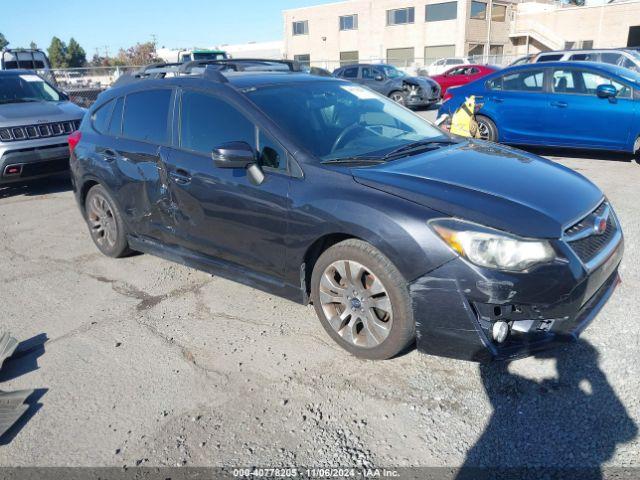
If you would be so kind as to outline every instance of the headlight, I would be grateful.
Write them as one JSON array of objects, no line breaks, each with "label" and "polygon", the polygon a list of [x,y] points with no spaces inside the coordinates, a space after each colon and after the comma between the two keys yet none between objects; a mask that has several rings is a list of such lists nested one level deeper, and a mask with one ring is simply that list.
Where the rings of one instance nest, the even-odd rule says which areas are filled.
[{"label": "headlight", "polygon": [[548,241],[542,240],[527,239],[465,221],[449,219],[430,220],[429,225],[453,250],[478,266],[511,271],[523,271],[534,265],[551,261],[556,257],[555,252]]}]

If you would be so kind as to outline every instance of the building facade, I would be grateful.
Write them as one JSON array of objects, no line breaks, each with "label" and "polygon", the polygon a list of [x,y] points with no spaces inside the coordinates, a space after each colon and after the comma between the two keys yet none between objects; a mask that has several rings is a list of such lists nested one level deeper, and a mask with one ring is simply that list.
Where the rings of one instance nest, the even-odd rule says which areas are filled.
[{"label": "building facade", "polygon": [[344,63],[374,61],[385,61],[400,66],[427,65],[439,58],[469,56],[489,62],[502,57],[512,55],[515,51],[509,37],[511,23],[515,15],[516,5],[513,1],[469,0],[446,1],[438,0],[352,0],[284,11],[285,44],[284,48],[286,56],[327,68],[334,68]]}]

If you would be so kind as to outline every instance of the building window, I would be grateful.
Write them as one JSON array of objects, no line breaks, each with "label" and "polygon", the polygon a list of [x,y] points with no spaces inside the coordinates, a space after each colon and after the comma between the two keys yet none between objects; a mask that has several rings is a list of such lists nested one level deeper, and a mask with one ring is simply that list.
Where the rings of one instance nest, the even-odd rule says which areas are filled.
[{"label": "building window", "polygon": [[468,55],[470,57],[476,57],[484,55],[484,45],[482,44],[469,44]]},{"label": "building window", "polygon": [[339,19],[339,27],[341,31],[348,30],[358,30],[358,17],[357,13],[352,15],[340,16]]},{"label": "building window", "polygon": [[506,12],[507,8],[506,5],[493,4],[492,9],[492,21],[499,22],[504,22],[506,19]]},{"label": "building window", "polygon": [[431,22],[448,20],[457,19],[457,1],[452,1],[454,2],[450,2],[431,4],[427,5],[426,8],[425,18],[426,22]]},{"label": "building window", "polygon": [[308,21],[304,20],[306,21],[297,21],[293,22],[293,35],[306,35],[309,33],[308,30]]},{"label": "building window", "polygon": [[413,6],[408,8],[397,9],[391,10],[387,10],[387,25],[393,25],[410,24],[414,23],[414,16],[415,10]]},{"label": "building window", "polygon": [[490,56],[495,57],[499,57],[503,55],[503,45],[490,45]]},{"label": "building window", "polygon": [[294,55],[294,60],[298,62],[303,65],[310,66],[310,54],[300,54],[298,55]]},{"label": "building window", "polygon": [[438,46],[427,46],[424,51],[425,63],[427,65],[435,61],[440,59],[444,59],[455,56],[455,45],[442,45]]},{"label": "building window", "polygon": [[340,52],[340,66],[343,66],[353,64],[357,64],[359,60],[359,52],[357,51],[346,51],[344,52]]},{"label": "building window", "polygon": [[486,10],[487,4],[483,2],[473,1],[471,2],[470,19],[486,20]]},{"label": "building window", "polygon": [[408,66],[413,63],[415,59],[414,48],[412,47],[410,48],[396,48],[387,50],[387,63],[396,66],[400,67],[404,67]]}]

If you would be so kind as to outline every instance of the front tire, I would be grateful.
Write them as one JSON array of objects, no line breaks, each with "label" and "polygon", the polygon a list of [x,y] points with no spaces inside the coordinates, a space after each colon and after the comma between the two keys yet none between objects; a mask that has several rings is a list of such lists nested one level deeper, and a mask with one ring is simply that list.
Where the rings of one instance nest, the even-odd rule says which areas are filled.
[{"label": "front tire", "polygon": [[389,359],[403,351],[415,341],[415,324],[407,282],[392,262],[378,250],[362,240],[351,239],[339,243],[329,248],[320,256],[313,269],[311,285],[311,298],[320,321],[327,332],[340,346],[355,356],[370,359]]},{"label": "front tire", "polygon": [[402,91],[398,90],[394,91],[393,91],[389,94],[389,98],[395,102],[401,105],[405,105],[406,103],[406,93]]},{"label": "front tire", "polygon": [[126,256],[132,253],[129,247],[126,235],[126,231],[121,214],[114,200],[104,187],[100,185],[95,185],[89,191],[85,200],[85,217],[92,239],[100,252],[109,257],[118,258]]},{"label": "front tire", "polygon": [[480,115],[476,115],[476,120],[478,127],[479,138],[483,140],[494,142],[498,142],[498,131],[497,127],[493,121],[487,117]]}]

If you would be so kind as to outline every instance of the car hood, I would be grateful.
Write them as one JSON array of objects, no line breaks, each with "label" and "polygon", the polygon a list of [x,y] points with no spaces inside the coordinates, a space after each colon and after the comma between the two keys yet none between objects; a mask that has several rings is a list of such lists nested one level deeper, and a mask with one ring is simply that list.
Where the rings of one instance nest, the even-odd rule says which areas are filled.
[{"label": "car hood", "polygon": [[603,198],[603,194],[598,187],[576,172],[546,159],[511,148],[474,140],[394,161],[378,166],[352,169],[352,174],[358,183],[398,196],[440,212],[448,216],[458,217],[526,237],[537,238],[559,238],[565,229],[597,207]]},{"label": "car hood", "polygon": [[58,121],[75,120],[82,117],[84,110],[71,102],[31,102],[27,103],[18,103],[0,104],[0,127],[6,127]]},{"label": "car hood", "polygon": [[432,86],[436,85],[436,83],[432,78],[422,77],[406,76],[401,78],[402,81],[412,84],[420,86]]}]

